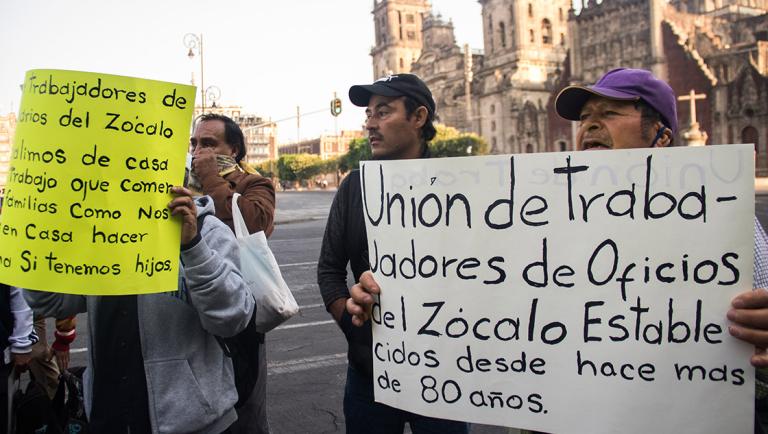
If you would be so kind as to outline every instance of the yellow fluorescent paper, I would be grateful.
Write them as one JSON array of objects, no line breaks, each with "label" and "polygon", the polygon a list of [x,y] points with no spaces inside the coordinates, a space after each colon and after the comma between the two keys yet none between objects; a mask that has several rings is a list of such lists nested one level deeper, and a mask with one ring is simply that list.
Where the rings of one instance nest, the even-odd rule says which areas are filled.
[{"label": "yellow fluorescent paper", "polygon": [[170,188],[183,182],[189,128],[193,110],[195,88],[191,86],[120,76],[63,70],[31,70],[25,77],[0,224],[0,282],[31,289],[86,295],[142,294],[176,290],[178,285],[180,222],[170,215],[167,205],[171,199]]}]

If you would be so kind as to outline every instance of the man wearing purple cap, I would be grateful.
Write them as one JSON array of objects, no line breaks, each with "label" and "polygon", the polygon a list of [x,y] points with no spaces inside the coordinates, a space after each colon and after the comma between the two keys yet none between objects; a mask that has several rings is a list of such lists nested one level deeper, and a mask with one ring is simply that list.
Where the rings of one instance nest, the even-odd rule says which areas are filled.
[{"label": "man wearing purple cap", "polygon": [[607,73],[594,85],[589,87],[579,86],[570,86],[562,90],[556,99],[555,105],[558,113],[563,118],[580,122],[576,140],[580,150],[605,149],[612,149],[671,146],[677,127],[676,102],[674,93],[668,84],[655,78],[650,72],[644,70],[618,68]]},{"label": "man wearing purple cap", "polygon": [[[467,423],[432,418],[396,409],[374,401],[373,386],[372,336],[370,320],[353,316],[346,306],[357,306],[350,298],[350,291],[364,287],[378,292],[378,286],[369,270],[367,242],[361,197],[360,175],[355,169],[344,180],[339,187],[331,207],[318,263],[318,283],[327,309],[342,330],[348,342],[348,365],[344,401],[346,433],[364,433],[401,434],[407,421],[413,433],[463,434],[469,432]],[[420,78],[410,73],[386,76],[370,85],[351,86],[349,96],[353,104],[367,109],[365,125],[374,159],[390,160],[429,158],[428,142],[437,134],[433,124],[435,116],[435,104],[430,91]],[[349,263],[356,283],[351,290],[347,286],[347,267]]]},{"label": "man wearing purple cap", "polygon": [[[570,86],[562,90],[555,100],[556,110],[561,117],[579,122],[576,142],[579,150],[616,149],[671,146],[677,129],[676,100],[673,91],[668,84],[656,78],[649,72],[644,70],[619,68],[608,72],[593,86]],[[729,331],[733,336],[755,345],[756,350],[750,361],[756,368],[768,368],[768,290],[768,238],[759,223],[755,218],[755,242],[754,285],[756,290],[739,294],[732,302],[732,308],[726,316],[732,321]],[[756,373],[756,433],[768,433],[768,372],[758,369]]]}]

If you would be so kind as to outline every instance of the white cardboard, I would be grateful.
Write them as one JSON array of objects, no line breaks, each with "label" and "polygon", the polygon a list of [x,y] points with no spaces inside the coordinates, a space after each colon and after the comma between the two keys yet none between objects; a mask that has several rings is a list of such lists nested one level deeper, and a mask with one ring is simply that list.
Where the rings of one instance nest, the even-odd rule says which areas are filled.
[{"label": "white cardboard", "polygon": [[[370,263],[383,294],[374,309],[374,379],[376,400],[391,406],[435,417],[561,433],[752,433],[754,402],[754,370],[749,363],[752,347],[728,335],[726,313],[734,295],[752,288],[754,195],[753,148],[747,144],[693,148],[647,149],[365,162],[361,174]],[[651,212],[663,214],[673,197],[676,207],[667,216],[645,217],[647,193]],[[608,214],[607,201],[618,215],[629,208],[634,187],[634,217]],[[675,324],[674,338],[684,342],[669,342],[669,304]],[[547,247],[547,281],[543,279],[543,242]],[[629,266],[625,291],[617,281]],[[641,310],[639,337],[635,334],[638,302]],[[572,168],[587,167],[567,177],[568,159]],[[466,372],[468,351],[473,359],[472,372]],[[615,274],[609,280],[614,261],[613,245],[617,253]],[[654,341],[659,323],[662,331],[660,344]],[[582,357],[582,374],[578,374],[578,357]],[[584,220],[584,202],[591,204]],[[525,372],[518,372],[525,354]],[[587,275],[592,261],[593,282]],[[685,366],[693,367],[691,380]],[[530,264],[527,282],[523,272]],[[597,376],[585,359],[595,365]]]}]

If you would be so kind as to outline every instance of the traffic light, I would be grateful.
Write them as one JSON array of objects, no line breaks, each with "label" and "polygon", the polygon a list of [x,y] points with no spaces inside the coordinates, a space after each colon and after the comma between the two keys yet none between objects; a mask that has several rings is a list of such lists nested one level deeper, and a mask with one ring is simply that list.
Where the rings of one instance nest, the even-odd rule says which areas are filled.
[{"label": "traffic light", "polygon": [[342,103],[340,99],[339,98],[335,98],[331,100],[330,108],[331,112],[331,114],[335,117],[342,113]]}]

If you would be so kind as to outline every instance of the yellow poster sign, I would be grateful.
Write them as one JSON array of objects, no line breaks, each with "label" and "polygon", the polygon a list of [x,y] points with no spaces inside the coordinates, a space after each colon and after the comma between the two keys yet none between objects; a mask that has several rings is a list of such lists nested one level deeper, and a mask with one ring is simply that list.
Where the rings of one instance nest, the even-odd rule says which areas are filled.
[{"label": "yellow poster sign", "polygon": [[0,282],[30,289],[89,295],[143,294],[177,290],[181,222],[170,214],[167,205],[172,198],[170,188],[183,182],[190,121],[193,111],[195,90],[192,86],[104,74],[58,70],[31,70],[25,76],[0,225]]}]

